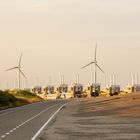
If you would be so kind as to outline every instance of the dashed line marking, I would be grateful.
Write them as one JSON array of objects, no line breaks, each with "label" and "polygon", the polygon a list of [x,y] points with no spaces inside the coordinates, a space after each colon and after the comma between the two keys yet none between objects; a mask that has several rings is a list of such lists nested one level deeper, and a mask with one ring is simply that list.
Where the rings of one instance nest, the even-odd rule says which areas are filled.
[{"label": "dashed line marking", "polygon": [[14,130],[10,130],[10,133],[14,132],[12,131]]},{"label": "dashed line marking", "polygon": [[48,110],[58,105],[59,104],[61,103],[58,103],[58,104],[51,106],[48,108],[42,111],[33,117],[27,120],[19,125],[12,129],[8,132],[1,136],[0,135],[0,140],[4,138],[12,133],[24,125],[36,118]]}]

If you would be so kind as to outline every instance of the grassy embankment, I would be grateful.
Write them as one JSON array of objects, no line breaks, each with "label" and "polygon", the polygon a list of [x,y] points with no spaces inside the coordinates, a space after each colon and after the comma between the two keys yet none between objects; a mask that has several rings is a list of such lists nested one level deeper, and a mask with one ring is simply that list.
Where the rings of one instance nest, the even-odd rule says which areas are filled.
[{"label": "grassy embankment", "polygon": [[21,91],[15,90],[13,91],[0,91],[0,110],[6,109],[9,108],[16,107],[32,103],[37,102],[43,101],[44,100],[34,94],[29,92],[20,90]]}]

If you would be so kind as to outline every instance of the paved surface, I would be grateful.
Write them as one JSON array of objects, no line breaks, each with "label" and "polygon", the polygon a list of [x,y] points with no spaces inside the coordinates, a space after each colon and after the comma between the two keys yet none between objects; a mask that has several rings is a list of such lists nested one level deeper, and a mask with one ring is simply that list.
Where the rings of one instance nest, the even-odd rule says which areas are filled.
[{"label": "paved surface", "polygon": [[21,107],[16,108],[3,111],[0,112],[0,140],[30,140],[37,132],[46,122],[58,108],[67,102],[68,101],[57,100],[55,101],[49,101],[45,102],[37,103],[32,104]]},{"label": "paved surface", "polygon": [[125,96],[121,97],[102,98],[82,99],[73,101],[62,110],[61,111],[54,120],[52,124],[42,132],[43,133],[39,136],[38,140],[57,140],[70,140],[140,140],[140,93],[139,95],[129,96],[130,97]]}]

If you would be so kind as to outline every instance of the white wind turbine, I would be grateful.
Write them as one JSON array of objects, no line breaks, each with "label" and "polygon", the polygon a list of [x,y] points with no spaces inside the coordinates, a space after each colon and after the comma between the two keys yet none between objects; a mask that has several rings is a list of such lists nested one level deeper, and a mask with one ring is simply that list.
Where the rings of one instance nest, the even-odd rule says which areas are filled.
[{"label": "white wind turbine", "polygon": [[19,76],[19,90],[21,87],[21,74],[26,80],[26,77],[21,68],[21,62],[23,54],[21,54],[19,61],[18,66],[8,69],[5,71],[9,71],[17,69],[19,73],[18,72]]},{"label": "white wind turbine", "polygon": [[94,64],[94,83],[96,86],[97,82],[97,68],[104,73],[105,73],[102,69],[98,64],[97,59],[97,45],[96,43],[95,49],[95,53],[94,60],[88,64],[81,68],[82,69],[83,69],[93,64]]}]

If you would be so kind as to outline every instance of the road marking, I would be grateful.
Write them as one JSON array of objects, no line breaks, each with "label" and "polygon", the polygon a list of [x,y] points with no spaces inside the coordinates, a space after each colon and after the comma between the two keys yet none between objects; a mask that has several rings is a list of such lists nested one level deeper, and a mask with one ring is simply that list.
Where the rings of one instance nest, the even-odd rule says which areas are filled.
[{"label": "road marking", "polygon": [[69,103],[66,103],[64,104],[52,115],[49,119],[40,129],[35,135],[32,139],[31,137],[31,140],[35,140],[40,134],[44,129],[46,126],[47,128],[47,126],[52,120],[60,111],[63,107],[67,105]]},{"label": "road marking", "polygon": [[12,131],[14,130],[10,130],[10,133],[14,132]]},{"label": "road marking", "polygon": [[24,125],[36,118],[48,110],[49,110],[54,107],[58,105],[59,104],[61,103],[58,103],[54,105],[49,107],[49,108],[46,109],[42,111],[33,117],[27,120],[14,128],[12,128],[11,131],[10,129],[8,133],[7,131],[4,135],[0,136],[0,140],[4,138],[12,133]]}]

